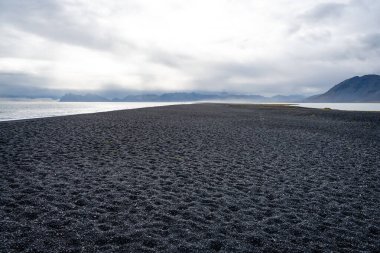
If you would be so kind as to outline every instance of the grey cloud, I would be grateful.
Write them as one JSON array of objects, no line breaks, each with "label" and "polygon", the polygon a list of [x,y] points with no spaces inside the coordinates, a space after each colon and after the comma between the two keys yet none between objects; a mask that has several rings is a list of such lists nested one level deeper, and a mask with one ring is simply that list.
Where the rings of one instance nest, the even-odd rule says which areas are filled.
[{"label": "grey cloud", "polygon": [[[380,8],[380,1],[374,0],[351,0],[346,3],[323,3],[315,6],[303,14],[299,15],[289,24],[288,33],[292,39],[299,45],[299,50],[294,57],[309,61],[322,62],[326,64],[344,64],[353,69],[359,68],[361,63],[372,61],[374,65],[379,61],[374,58],[379,56],[379,31],[380,15],[378,15]],[[308,51],[310,47],[314,47],[312,51]],[[353,67],[356,63],[357,67]]]},{"label": "grey cloud", "polygon": [[217,70],[220,74],[226,73],[227,76],[251,77],[259,77],[272,73],[276,72],[273,65],[267,64],[263,62],[258,63],[254,62],[239,63],[229,62],[225,63],[219,64],[215,66]]},{"label": "grey cloud", "polygon": [[115,42],[111,33],[97,24],[96,20],[89,15],[83,12],[78,15],[73,15],[68,10],[67,6],[62,5],[63,1],[53,0],[20,0],[16,1],[10,0],[2,0],[0,3],[0,20],[3,26],[12,26],[23,31],[41,36],[60,43],[66,43],[86,47],[90,47],[100,49],[108,49],[112,47]]},{"label": "grey cloud", "polygon": [[26,73],[0,72],[0,97],[16,97],[20,96],[33,98],[36,97],[42,98],[43,97],[55,97],[61,95],[56,93],[56,91],[49,90],[44,87],[48,82],[46,78]]},{"label": "grey cloud", "polygon": [[[341,22],[336,19],[341,19],[345,11],[347,11],[349,4],[335,3],[323,3],[315,6],[305,12],[296,14],[294,19],[288,25],[287,34],[291,36],[298,36],[300,32],[303,34],[300,39],[308,43],[317,42],[323,41],[326,42],[331,39],[333,35],[329,29],[333,28],[335,26],[332,22]],[[330,26],[324,27],[327,23]]]},{"label": "grey cloud", "polygon": [[300,17],[307,21],[312,22],[319,22],[328,20],[335,19],[341,16],[344,10],[347,6],[346,4],[336,3],[324,3],[316,6]]},{"label": "grey cloud", "polygon": [[16,72],[0,72],[0,84],[3,85],[7,84],[12,85],[12,84],[17,85],[32,85],[43,86],[46,82],[45,78],[37,76],[31,74]]},{"label": "grey cloud", "polygon": [[199,89],[217,89],[225,91],[235,91],[242,92],[250,90],[255,86],[256,90],[260,91],[259,87],[254,85],[260,85],[260,83],[248,82],[244,82],[244,81],[236,83],[231,79],[238,78],[243,78],[252,79],[264,77],[270,75],[274,76],[280,74],[280,69],[274,64],[269,63],[263,62],[225,62],[215,63],[205,62],[200,64],[204,70],[202,75],[194,74],[195,77],[193,81],[194,85]]},{"label": "grey cloud", "polygon": [[263,75],[269,71],[268,66],[262,63],[261,64],[249,63],[227,62],[210,62],[199,60],[187,55],[168,52],[162,50],[156,49],[154,50],[148,50],[149,58],[151,62],[175,69],[193,78],[192,84],[200,88],[210,88],[210,86],[218,87],[222,87],[230,85],[229,79],[235,77],[255,77]]},{"label": "grey cloud", "polygon": [[316,31],[310,32],[305,35],[301,36],[300,39],[306,42],[311,43],[325,43],[330,41],[332,37],[332,35],[330,31],[326,30],[322,30],[320,31]]},{"label": "grey cloud", "polygon": [[368,34],[363,37],[362,38],[361,40],[366,49],[373,50],[379,50],[380,48],[380,33],[370,33],[372,34]]},{"label": "grey cloud", "polygon": [[[47,88],[50,81],[44,77],[26,73],[12,72],[0,72],[0,97],[11,97],[44,98],[58,98],[67,93],[77,93],[81,94],[94,93],[94,91],[84,89],[80,90],[60,89],[51,89]],[[122,86],[114,84],[107,85],[107,89],[102,89],[95,92],[98,94],[107,97],[111,98],[118,97],[123,97],[129,94],[137,93],[136,91],[123,88]]]},{"label": "grey cloud", "polygon": [[371,60],[374,61],[378,61],[378,57],[380,56],[380,33],[368,33],[364,35],[359,35],[353,38],[351,44],[342,45],[337,49],[332,52],[328,52],[327,54],[320,56],[320,59],[332,62],[342,61],[354,63],[352,62],[357,61],[367,61]]},{"label": "grey cloud", "polygon": [[149,57],[151,61],[151,62],[156,63],[167,66],[168,67],[175,68],[179,68],[184,67],[184,65],[194,61],[195,60],[191,57],[187,55],[181,54],[174,54],[169,52],[165,52],[160,50],[150,50]]}]

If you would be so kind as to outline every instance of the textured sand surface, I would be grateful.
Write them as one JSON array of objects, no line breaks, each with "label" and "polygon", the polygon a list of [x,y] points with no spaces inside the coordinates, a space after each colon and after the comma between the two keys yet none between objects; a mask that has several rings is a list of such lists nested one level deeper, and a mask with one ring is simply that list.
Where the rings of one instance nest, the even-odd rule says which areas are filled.
[{"label": "textured sand surface", "polygon": [[277,251],[302,252],[307,251],[380,252],[380,113],[346,112],[272,106],[202,104],[141,109],[0,123],[0,252],[270,252]]}]

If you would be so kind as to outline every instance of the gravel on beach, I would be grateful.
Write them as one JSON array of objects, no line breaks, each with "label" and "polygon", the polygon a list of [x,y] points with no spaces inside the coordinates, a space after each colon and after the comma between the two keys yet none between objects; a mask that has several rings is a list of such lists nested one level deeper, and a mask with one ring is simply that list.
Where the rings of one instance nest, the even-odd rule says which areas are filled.
[{"label": "gravel on beach", "polygon": [[353,252],[380,252],[380,112],[351,112],[270,105],[216,104],[192,104],[16,121],[0,122],[0,252],[325,252],[330,251]]}]

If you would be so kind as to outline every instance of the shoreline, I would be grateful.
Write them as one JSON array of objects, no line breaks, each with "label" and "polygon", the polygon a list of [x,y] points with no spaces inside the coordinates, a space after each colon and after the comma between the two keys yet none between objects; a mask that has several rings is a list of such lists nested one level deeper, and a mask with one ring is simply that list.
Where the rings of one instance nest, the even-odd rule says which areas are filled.
[{"label": "shoreline", "polygon": [[0,123],[0,228],[0,252],[49,252],[53,246],[59,252],[236,252],[310,251],[375,251],[379,249],[378,236],[380,232],[380,201],[378,197],[380,158],[380,112],[350,112],[271,105],[221,104],[204,104],[176,105],[65,116]]},{"label": "shoreline", "polygon": [[[40,117],[25,118],[17,119],[4,120],[0,120],[0,124],[3,122],[12,122],[28,120],[42,119],[49,118],[60,117],[80,115],[93,114],[100,113],[117,111],[132,110],[148,108],[152,108],[169,106],[178,105],[201,104],[222,104],[226,105],[230,104],[235,105],[233,104],[246,105],[256,105],[261,106],[259,105],[270,106],[283,106],[301,108],[313,109],[320,110],[330,110],[348,112],[369,113],[367,112],[376,113],[380,112],[380,110],[357,110],[339,109],[327,107],[323,108],[311,107],[306,107],[302,104],[317,104],[315,103],[256,103],[234,102],[227,102],[219,101],[215,102],[209,101],[202,101],[200,102],[184,102],[180,104],[156,105],[141,107],[137,108],[121,109],[112,109],[104,111],[87,112],[72,114],[57,115]],[[79,103],[77,104],[84,103],[90,103],[88,102],[61,102],[64,103]],[[359,104],[369,104],[367,103],[356,103]],[[316,103],[319,104],[327,104],[325,103]],[[328,104],[334,104],[333,102]],[[337,104],[342,104],[340,103],[334,103]],[[50,102],[45,102],[48,103]]]},{"label": "shoreline", "polygon": [[[4,122],[8,122],[21,121],[28,120],[41,119],[59,117],[71,116],[82,115],[90,114],[103,113],[117,111],[132,110],[148,108],[153,108],[165,106],[182,105],[188,104],[192,104],[193,103],[189,103],[183,102],[183,104],[173,103],[175,104],[165,104],[167,103],[165,102],[161,102],[164,103],[163,105],[158,104],[150,106],[145,106],[133,108],[115,109],[111,109],[103,111],[104,110],[91,112],[86,112],[71,114],[56,115],[39,117],[25,118],[6,120],[1,120],[0,118],[0,123]],[[81,104],[81,103],[85,104],[92,103],[90,102],[62,102],[63,103],[70,103]],[[52,103],[50,102],[42,102],[45,103]],[[61,102],[57,102],[57,103],[61,103]],[[139,103],[141,102],[137,102],[135,103]],[[142,102],[140,103],[144,103],[146,102]],[[93,102],[96,103],[98,102]]]},{"label": "shoreline", "polygon": [[16,119],[0,121],[0,125],[2,123],[9,123],[23,121],[37,120],[50,119],[65,117],[86,115],[101,114],[101,113],[116,112],[130,110],[138,110],[148,108],[156,108],[161,107],[172,106],[174,105],[163,105],[161,106],[144,107],[138,108],[125,109],[121,109],[106,111],[93,112],[83,113],[73,114],[63,115],[59,115],[42,117],[30,118]]}]

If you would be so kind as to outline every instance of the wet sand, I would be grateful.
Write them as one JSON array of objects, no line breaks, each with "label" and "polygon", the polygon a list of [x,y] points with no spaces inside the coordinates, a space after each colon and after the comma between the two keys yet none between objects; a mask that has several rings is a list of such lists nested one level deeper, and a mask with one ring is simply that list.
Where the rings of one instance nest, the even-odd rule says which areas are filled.
[{"label": "wet sand", "polygon": [[346,252],[380,252],[380,113],[337,111],[262,105],[196,104],[120,111],[8,122],[0,122],[0,252],[285,252],[337,251]]}]

